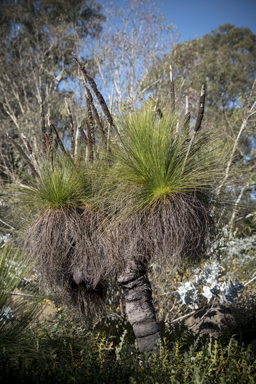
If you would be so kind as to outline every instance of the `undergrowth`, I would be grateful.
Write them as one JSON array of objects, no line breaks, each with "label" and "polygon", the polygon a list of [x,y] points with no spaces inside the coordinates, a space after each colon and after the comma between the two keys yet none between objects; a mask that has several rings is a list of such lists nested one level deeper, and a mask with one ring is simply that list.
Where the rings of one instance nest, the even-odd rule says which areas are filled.
[{"label": "undergrowth", "polygon": [[146,351],[142,355],[138,353],[137,345],[124,317],[120,317],[104,319],[93,328],[84,325],[80,327],[70,321],[70,315],[63,312],[56,317],[54,321],[38,323],[37,327],[29,329],[31,334],[27,334],[27,346],[31,349],[29,354],[24,350],[20,355],[13,359],[7,348],[0,350],[0,381],[4,383],[55,383],[91,383],[127,383],[131,384],[144,383],[256,383],[256,371],[255,346],[251,343],[246,347],[233,337],[220,341],[207,336],[201,337],[194,335],[182,324],[171,325],[168,331],[164,330],[164,345],[160,349],[160,355],[156,356]]},{"label": "undergrowth", "polygon": [[[216,339],[208,335],[201,336],[193,333],[180,321],[172,323],[174,311],[178,317],[179,306],[175,308],[167,319],[160,310],[164,307],[163,296],[157,295],[161,288],[160,281],[168,280],[164,274],[156,279],[155,304],[161,306],[158,312],[164,339],[164,346],[161,345],[159,357],[146,351],[140,355],[138,351],[133,331],[125,316],[117,305],[121,307],[120,294],[114,297],[113,302],[109,302],[108,314],[92,326],[73,314],[71,309],[65,308],[58,312],[54,318],[30,321],[31,312],[26,318],[17,314],[15,320],[4,323],[0,321],[0,383],[30,384],[111,383],[133,384],[164,383],[256,383],[256,311],[255,298],[251,290],[245,291],[237,303],[235,313],[231,321],[223,329],[223,333]],[[255,250],[246,246],[247,253],[235,252],[225,258],[229,272],[233,269],[236,274],[239,266],[246,280],[252,275],[253,269],[248,268],[248,264],[241,263],[247,256],[249,263],[254,262]],[[161,287],[164,292],[171,288],[175,291],[178,281],[190,279],[190,269],[182,275],[178,269],[174,275],[171,286]],[[2,305],[6,301],[8,294],[20,279],[19,275],[15,280],[10,279],[10,285],[2,290],[7,294],[2,297]],[[5,246],[2,251],[5,261],[8,259]],[[29,293],[34,292],[28,290],[29,284],[24,292]],[[173,305],[170,300],[169,305]]]}]

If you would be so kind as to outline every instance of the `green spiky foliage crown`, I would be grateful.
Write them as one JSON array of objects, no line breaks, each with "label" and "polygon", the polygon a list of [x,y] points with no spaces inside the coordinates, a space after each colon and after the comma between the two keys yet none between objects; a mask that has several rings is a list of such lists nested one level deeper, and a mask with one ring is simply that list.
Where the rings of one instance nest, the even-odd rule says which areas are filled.
[{"label": "green spiky foliage crown", "polygon": [[18,203],[16,207],[16,222],[22,220],[23,225],[18,237],[22,247],[30,258],[36,261],[36,268],[42,275],[44,284],[47,289],[60,295],[64,302],[75,304],[84,313],[90,318],[104,309],[102,298],[107,290],[103,288],[107,267],[104,258],[103,246],[100,238],[97,238],[97,229],[102,219],[96,204],[91,201],[96,190],[92,188],[92,165],[81,156],[77,159],[72,158],[66,151],[57,150],[49,156],[44,156],[40,162],[34,163],[37,175],[28,171],[17,183],[16,196]]},{"label": "green spiky foliage crown", "polygon": [[130,258],[139,263],[157,258],[157,262],[163,266],[181,257],[202,255],[205,250],[207,235],[213,228],[213,222],[210,211],[210,206],[213,199],[214,184],[223,176],[223,168],[225,151],[218,138],[209,133],[192,133],[188,124],[184,124],[179,115],[174,113],[159,118],[155,113],[152,104],[148,103],[140,110],[122,115],[118,122],[121,144],[112,145],[112,149],[110,166],[101,171],[101,183],[104,187],[101,194],[111,218],[110,232],[115,230],[117,235],[113,241],[110,253],[122,248],[122,256],[128,264]]},{"label": "green spiky foliage crown", "polygon": [[[220,166],[220,155],[223,159],[224,150],[220,145],[220,141],[209,132],[200,134],[192,139],[191,132],[188,125],[184,125],[177,114],[172,114],[160,118],[156,117],[151,103],[143,108],[132,113],[124,114],[118,122],[122,145],[112,146],[112,165],[105,171],[107,175],[105,179],[109,189],[109,204],[121,203],[121,210],[125,216],[130,215],[141,214],[145,211],[150,211],[167,200],[174,199],[177,195],[196,193],[200,198],[208,200],[213,190],[215,182],[224,174]],[[193,140],[191,147],[189,148],[191,140]]]},{"label": "green spiky foliage crown", "polygon": [[40,177],[36,178],[32,176],[30,178],[28,175],[19,188],[20,200],[23,204],[23,208],[27,208],[31,212],[42,214],[48,210],[64,210],[81,209],[85,207],[91,190],[90,183],[86,178],[81,176],[81,170],[71,159],[71,158],[60,153],[57,153],[54,158],[54,162],[50,162],[46,159],[40,163],[38,170]]}]

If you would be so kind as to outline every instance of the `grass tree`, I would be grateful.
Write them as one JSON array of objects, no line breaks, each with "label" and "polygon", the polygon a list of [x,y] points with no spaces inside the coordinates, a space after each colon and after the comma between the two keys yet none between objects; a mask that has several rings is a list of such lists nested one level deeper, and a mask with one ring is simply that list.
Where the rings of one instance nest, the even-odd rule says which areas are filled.
[{"label": "grass tree", "polygon": [[[103,306],[102,298],[105,292],[103,288],[106,279],[107,267],[102,241],[98,235],[97,228],[103,220],[97,206],[90,203],[92,196],[92,183],[90,178],[91,164],[91,157],[79,155],[75,158],[75,150],[71,147],[71,153],[66,151],[55,126],[45,127],[44,116],[42,116],[42,150],[36,153],[29,140],[23,136],[29,155],[28,157],[16,140],[11,139],[16,148],[29,166],[28,171],[22,178],[14,183],[16,190],[17,204],[12,206],[12,211],[16,217],[17,227],[21,227],[18,236],[20,244],[30,258],[36,259],[36,267],[42,276],[45,287],[50,292],[54,291],[60,294],[64,299],[70,299],[79,306],[81,311],[90,315],[95,315]],[[92,139],[79,127],[87,146],[90,138],[90,148],[92,148]],[[68,107],[69,120],[73,121],[70,110]],[[70,130],[73,135],[73,126],[70,122]]]},{"label": "grass tree", "polygon": [[[84,311],[89,304],[93,306],[93,312],[97,306],[97,294],[103,294],[101,284],[104,267],[104,258],[101,242],[94,236],[100,217],[96,207],[91,206],[88,201],[91,195],[91,187],[85,175],[81,176],[80,172],[70,160],[60,154],[58,160],[54,160],[54,171],[51,166],[47,161],[40,169],[40,178],[35,179],[20,187],[20,199],[24,210],[29,210],[33,214],[33,218],[24,229],[24,247],[29,251],[31,256],[35,254],[38,261],[37,266],[43,276],[44,283],[50,290],[58,288],[62,291],[65,286],[75,301],[79,300]],[[91,295],[92,300],[88,301],[87,294]],[[92,311],[92,307],[87,309]]]},{"label": "grass tree", "polygon": [[126,311],[137,338],[139,349],[152,348],[161,335],[152,303],[151,288],[147,275],[148,268],[153,261],[164,267],[187,257],[200,257],[205,252],[206,242],[213,227],[213,220],[211,213],[212,194],[215,183],[222,174],[220,164],[220,142],[209,133],[191,134],[188,124],[179,124],[179,116],[173,113],[157,116],[151,102],[142,109],[132,113],[126,113],[120,117],[118,124],[122,145],[113,145],[111,155],[113,164],[102,172],[101,184],[105,186],[100,197],[104,199],[110,215],[108,234],[110,253],[116,253],[125,260],[126,269],[117,276],[117,281],[123,289],[126,300]]},{"label": "grass tree", "polygon": [[[204,253],[207,236],[213,227],[213,220],[210,213],[214,185],[222,174],[220,156],[223,155],[217,137],[200,129],[204,111],[205,91],[202,87],[198,116],[192,133],[189,124],[189,112],[181,122],[172,99],[170,111],[162,111],[151,101],[136,111],[125,113],[115,122],[95,82],[74,54],[82,72],[86,94],[87,114],[85,121],[86,132],[80,127],[81,138],[86,146],[86,158],[74,147],[75,141],[71,139],[71,152],[66,151],[55,127],[50,125],[46,130],[42,111],[42,128],[43,160],[38,161],[28,141],[23,138],[31,157],[26,155],[17,142],[12,141],[29,166],[30,175],[19,182],[19,202],[23,216],[28,216],[27,225],[23,231],[22,241],[27,251],[38,260],[37,265],[49,287],[70,293],[83,310],[100,307],[96,298],[104,294],[104,285],[108,278],[115,279],[124,291],[128,319],[133,327],[140,352],[146,348],[152,349],[161,336],[152,302],[151,288],[147,273],[150,263],[156,259],[161,266],[176,262],[182,257],[198,257]],[[93,90],[112,133],[108,138],[99,116],[89,86]],[[70,109],[68,108],[71,138],[74,131]],[[99,145],[95,139],[96,128],[104,145]],[[97,146],[105,153],[97,152]],[[53,141],[52,128],[56,137]]]}]

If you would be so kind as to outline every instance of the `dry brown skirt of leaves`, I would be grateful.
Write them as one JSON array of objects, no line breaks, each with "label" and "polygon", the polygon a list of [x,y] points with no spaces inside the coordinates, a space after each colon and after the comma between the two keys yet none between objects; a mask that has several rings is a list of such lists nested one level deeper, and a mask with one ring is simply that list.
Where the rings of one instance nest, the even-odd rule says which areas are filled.
[{"label": "dry brown skirt of leaves", "polygon": [[207,199],[196,193],[181,193],[167,198],[151,209],[145,210],[142,214],[138,215],[134,218],[129,218],[117,226],[111,224],[105,245],[108,249],[107,253],[112,255],[113,260],[122,258],[125,266],[131,259],[139,266],[145,266],[145,263],[151,262],[156,257],[157,262],[162,268],[179,261],[181,257],[190,257],[198,258],[205,252],[206,244],[209,235],[213,234],[214,228],[213,221],[211,216]]},{"label": "dry brown skirt of leaves", "polygon": [[103,299],[105,294],[104,283],[107,279],[109,271],[108,266],[109,260],[107,260],[104,250],[104,242],[97,230],[102,220],[101,214],[91,208],[87,207],[83,210],[69,209],[57,210],[49,209],[35,221],[33,225],[28,228],[24,237],[23,245],[29,257],[36,258],[36,268],[42,275],[42,279],[47,290],[51,292],[57,292],[68,302],[70,300],[88,315],[93,314],[103,308]]},{"label": "dry brown skirt of leaves", "polygon": [[132,219],[127,219],[117,226],[107,225],[107,221],[101,212],[88,207],[83,210],[48,210],[27,230],[24,242],[24,247],[30,257],[36,257],[37,269],[41,273],[45,285],[51,291],[60,292],[64,298],[70,298],[74,304],[78,305],[82,312],[89,314],[103,309],[103,303],[107,288],[108,279],[116,279],[131,262],[136,264],[138,269],[144,269],[146,264],[156,258],[158,264],[162,267],[179,261],[180,257],[198,257],[204,252],[207,236],[213,229],[213,223],[206,200],[200,198],[197,193],[187,194],[183,193],[168,198],[151,209]]}]

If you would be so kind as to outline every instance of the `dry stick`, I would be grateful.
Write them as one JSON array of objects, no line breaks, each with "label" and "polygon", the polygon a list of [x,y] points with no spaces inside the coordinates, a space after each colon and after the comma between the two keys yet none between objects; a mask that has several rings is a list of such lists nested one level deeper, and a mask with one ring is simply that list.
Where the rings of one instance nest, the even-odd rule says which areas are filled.
[{"label": "dry stick", "polygon": [[46,142],[46,135],[45,122],[44,111],[44,107],[42,102],[40,102],[40,106],[41,120],[41,128],[42,144],[42,148],[44,153],[48,152],[47,151]]},{"label": "dry stick", "polygon": [[86,145],[87,147],[88,145],[88,140],[86,135],[82,127],[80,125],[78,128],[82,138]]},{"label": "dry stick", "polygon": [[170,111],[171,109],[171,113],[175,112],[175,93],[173,77],[172,72],[172,67],[170,64],[170,94],[171,106]]},{"label": "dry stick", "polygon": [[242,216],[236,219],[235,222],[240,221],[240,220],[249,218],[256,215],[256,212],[248,214],[246,216]]},{"label": "dry stick", "polygon": [[170,322],[172,323],[176,322],[191,315],[197,311],[195,310],[185,315],[175,319]]},{"label": "dry stick", "polygon": [[[94,146],[95,142],[94,129],[93,118],[92,114],[90,101],[86,94],[86,102],[87,110],[88,122],[86,121],[85,123],[87,132],[87,136],[88,140],[87,139],[88,156],[89,162],[92,162],[94,157]],[[85,78],[84,81],[85,82],[86,82]]]},{"label": "dry stick", "polygon": [[244,283],[244,287],[248,285],[253,281],[256,279],[256,276],[254,277],[249,281],[245,284]]},{"label": "dry stick", "polygon": [[169,310],[165,317],[164,322],[166,326],[168,324],[167,321],[171,312],[172,312],[175,307],[175,306],[177,299],[178,298],[175,298],[172,308]]},{"label": "dry stick", "polygon": [[92,161],[93,157],[93,145],[95,144],[95,140],[94,129],[92,111],[91,106],[93,102],[93,99],[90,91],[88,87],[87,87],[85,74],[82,72],[83,81],[84,87],[86,91],[86,97],[85,95],[86,101],[87,112],[88,120],[88,124],[89,128],[87,128],[87,132],[88,142],[87,142],[89,157],[89,161]]},{"label": "dry stick", "polygon": [[194,127],[195,132],[199,131],[201,127],[202,120],[203,120],[205,104],[205,86],[203,83],[201,90],[201,94],[199,104],[199,108],[196,122],[195,125],[195,129]]},{"label": "dry stick", "polygon": [[69,119],[70,131],[71,148],[71,157],[74,158],[74,129],[73,120],[71,112],[67,99],[65,98],[66,109],[67,109]]},{"label": "dry stick", "polygon": [[240,129],[235,141],[231,154],[230,158],[228,162],[226,170],[225,175],[215,194],[216,198],[219,196],[220,192],[228,177],[233,158],[238,145],[238,142],[243,131],[247,124],[248,120],[255,112],[253,112],[253,110],[256,104],[256,102],[255,102],[250,109],[249,112],[246,117],[243,121]]},{"label": "dry stick", "polygon": [[21,136],[23,140],[30,155],[33,156],[33,151],[31,146],[28,140],[24,134],[22,133],[21,132]]},{"label": "dry stick", "polygon": [[186,163],[187,159],[191,149],[192,145],[193,142],[196,134],[196,131],[194,131],[193,134],[192,138],[191,138],[187,152],[185,158],[182,169],[181,174],[182,176]]},{"label": "dry stick", "polygon": [[82,73],[84,74],[86,79],[90,85],[94,92],[101,106],[102,110],[106,117],[110,125],[114,129],[117,136],[128,158],[130,158],[129,157],[123,143],[119,133],[116,127],[113,122],[113,119],[110,113],[106,103],[102,95],[99,91],[95,82],[89,75],[84,67],[77,57],[73,52],[71,52],[74,58],[78,64]]},{"label": "dry stick", "polygon": [[191,116],[190,112],[189,112],[185,114],[184,118],[184,122],[183,126],[184,128],[188,126],[189,126],[190,121],[191,117]]},{"label": "dry stick", "polygon": [[50,117],[49,111],[48,109],[47,120],[47,155],[48,159],[51,164],[52,168],[52,172],[54,172],[53,157],[54,147],[52,129]]},{"label": "dry stick", "polygon": [[53,154],[54,148],[53,139],[52,128],[49,114],[47,114],[47,125],[48,123],[47,132],[47,136],[49,144],[48,153],[52,166],[52,171],[53,169]]},{"label": "dry stick", "polygon": [[87,142],[88,154],[89,162],[92,162],[93,160],[93,141],[92,137],[90,124],[87,122],[85,122],[87,131],[87,138],[88,138]]},{"label": "dry stick", "polygon": [[179,130],[179,120],[178,118],[176,125],[175,133],[174,137],[176,138],[178,134]]},{"label": "dry stick", "polygon": [[50,154],[50,142],[47,132],[45,135],[46,150],[47,155],[49,152]]},{"label": "dry stick", "polygon": [[[186,96],[186,105],[185,114],[183,122],[183,129],[189,128],[190,118],[191,120],[191,115],[188,109],[188,96]],[[176,129],[176,135],[178,132],[178,125]],[[186,140],[185,143],[189,141],[190,140]]]},{"label": "dry stick", "polygon": [[0,221],[0,222],[9,227],[10,227],[11,230],[15,230],[15,228],[10,225],[2,220],[1,218]]},{"label": "dry stick", "polygon": [[228,224],[229,227],[232,228],[234,221],[236,215],[238,211],[238,204],[239,204],[244,192],[247,187],[249,187],[249,183],[246,183],[241,190],[239,195],[235,202],[234,207],[234,209],[230,220]]},{"label": "dry stick", "polygon": [[100,119],[96,108],[93,101],[93,97],[88,87],[86,82],[86,78],[83,72],[82,71],[83,82],[87,97],[89,100],[90,105],[95,119],[105,146],[106,149],[107,147],[107,138],[103,129],[103,127],[100,121]]},{"label": "dry stick", "polygon": [[201,322],[204,320],[204,319],[213,308],[215,304],[216,298],[215,296],[212,306],[208,308],[208,309],[205,313],[193,326],[189,327],[190,331],[191,330]]},{"label": "dry stick", "polygon": [[55,126],[53,125],[55,124],[51,124],[51,126],[53,129],[56,135],[56,137],[58,145],[60,145],[61,150],[65,153],[66,153],[65,147],[64,146],[61,140],[57,130]]},{"label": "dry stick", "polygon": [[200,130],[201,126],[202,119],[203,119],[205,103],[205,85],[202,85],[201,91],[201,95],[200,97],[198,114],[197,119],[195,125],[194,132],[189,144],[189,145],[185,158],[182,169],[181,174],[182,176],[186,163],[186,162],[192,146],[196,133]]},{"label": "dry stick", "polygon": [[77,158],[78,151],[79,135],[79,128],[76,129],[75,140],[74,155],[75,158]]},{"label": "dry stick", "polygon": [[186,96],[186,106],[184,119],[184,123],[183,127],[185,128],[185,127],[189,126],[190,121],[191,117],[191,115],[188,109],[188,96]]},{"label": "dry stick", "polygon": [[98,127],[105,146],[107,149],[107,138],[104,131],[102,124],[100,121],[100,119],[96,108],[93,102],[92,101],[91,106],[93,113],[95,119]]},{"label": "dry stick", "polygon": [[21,147],[7,132],[7,137],[12,143],[16,148],[21,155],[29,166],[32,172],[36,177],[40,178],[40,177],[38,173],[34,167],[30,160]]},{"label": "dry stick", "polygon": [[27,294],[15,292],[12,292],[9,294],[14,295],[22,296],[29,297],[39,297],[41,296],[35,295]]},{"label": "dry stick", "polygon": [[[173,323],[190,316],[196,312],[202,309],[203,307],[204,306],[200,307],[196,310],[194,310],[191,312],[185,315],[175,319],[170,322]],[[207,311],[200,319],[198,322],[199,323],[196,323],[191,327],[188,329],[193,329],[193,327],[200,323],[203,319],[210,311],[212,309],[212,305]]]},{"label": "dry stick", "polygon": [[48,124],[47,131],[47,135],[49,139],[50,147],[52,146],[53,138],[52,131],[51,122],[49,114],[47,114],[47,126]]},{"label": "dry stick", "polygon": [[158,99],[157,97],[156,102],[154,109],[155,114],[159,114],[158,115],[161,120],[163,116],[163,113],[159,106],[159,97]]},{"label": "dry stick", "polygon": [[82,73],[83,73],[86,79],[92,88],[101,106],[102,110],[111,126],[114,126],[113,120],[111,115],[109,111],[105,101],[102,95],[99,91],[96,84],[93,79],[94,78],[91,78],[82,64],[77,57],[73,52],[71,52],[74,58],[78,64]]},{"label": "dry stick", "polygon": [[53,146],[54,150],[57,150],[58,148],[59,143],[57,137],[55,137],[54,140]]},{"label": "dry stick", "polygon": [[[107,134],[107,152],[111,151],[110,150],[110,131],[111,127],[109,123],[108,125]],[[110,104],[110,113],[112,113],[113,102],[114,92],[114,84],[112,84],[112,90]]]},{"label": "dry stick", "polygon": [[88,134],[88,138],[91,142],[93,146],[95,143],[95,137],[94,130],[93,117],[92,112],[91,105],[90,101],[88,97],[86,97],[87,113],[88,119],[88,123],[90,127],[90,137]]},{"label": "dry stick", "polygon": [[40,177],[41,179],[41,175],[37,165],[37,162],[32,148],[29,141],[23,133],[22,132],[21,136],[26,147],[31,156],[32,162],[34,166]]}]

